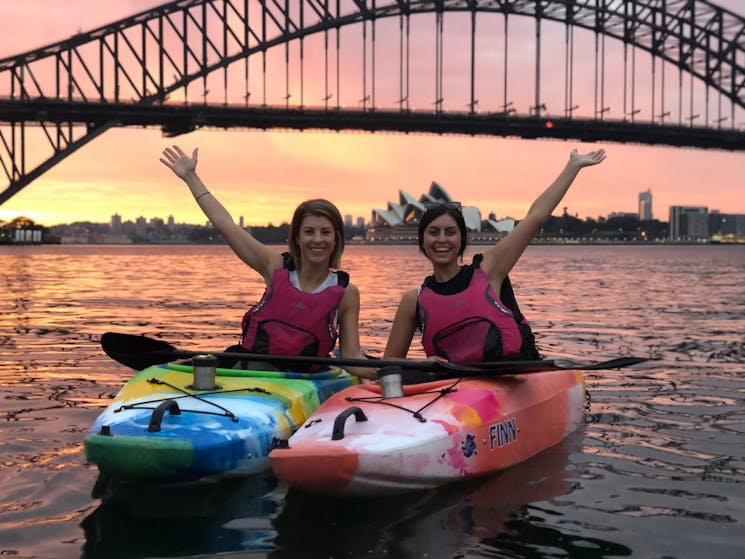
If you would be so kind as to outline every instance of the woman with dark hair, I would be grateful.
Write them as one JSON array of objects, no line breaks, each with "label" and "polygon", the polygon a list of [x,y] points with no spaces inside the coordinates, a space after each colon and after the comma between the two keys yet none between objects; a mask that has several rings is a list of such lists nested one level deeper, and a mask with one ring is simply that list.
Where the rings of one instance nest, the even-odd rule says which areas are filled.
[{"label": "woman with dark hair", "polygon": [[520,312],[510,286],[508,275],[534,237],[562,199],[582,167],[598,164],[604,160],[606,153],[602,149],[582,155],[572,150],[567,165],[554,182],[534,201],[527,214],[510,233],[483,254],[476,254],[471,265],[459,264],[467,243],[467,229],[459,204],[445,201],[428,204],[419,224],[418,237],[420,251],[431,261],[433,272],[420,287],[404,294],[397,311],[384,354],[384,358],[405,358],[416,330],[421,330],[423,347],[427,356],[457,362],[475,362],[505,359],[535,359],[539,357],[530,328]]},{"label": "woman with dark hair", "polygon": [[[186,183],[203,212],[239,258],[262,276],[266,284],[266,290],[261,300],[245,314],[242,323],[242,335],[239,349],[256,354],[327,357],[334,348],[338,337],[341,358],[362,358],[358,327],[360,302],[358,289],[350,283],[348,273],[337,270],[345,244],[344,225],[339,211],[330,201],[319,199],[303,202],[295,209],[290,228],[289,253],[280,254],[258,241],[247,231],[236,224],[227,210],[210,192],[196,173],[198,149],[189,157],[177,145],[164,150],[160,161]],[[365,368],[346,368],[350,373],[363,377],[374,378],[374,372]]]}]

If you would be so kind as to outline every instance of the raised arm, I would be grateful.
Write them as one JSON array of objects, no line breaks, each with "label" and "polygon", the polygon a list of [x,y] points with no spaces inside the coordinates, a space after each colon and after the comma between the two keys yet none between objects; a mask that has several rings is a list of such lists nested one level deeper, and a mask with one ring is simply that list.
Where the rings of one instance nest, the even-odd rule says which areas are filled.
[{"label": "raised arm", "polygon": [[525,218],[506,236],[484,254],[481,267],[493,285],[499,286],[519,259],[529,244],[565,195],[577,175],[582,168],[598,164],[605,159],[605,151],[601,149],[584,154],[579,154],[576,149],[571,152],[569,160],[564,169],[554,181],[532,204]]},{"label": "raised arm", "polygon": [[239,258],[256,271],[268,282],[274,270],[282,266],[281,255],[262,244],[245,230],[236,224],[229,213],[207,188],[199,177],[196,172],[198,149],[195,148],[191,157],[185,154],[178,145],[164,149],[160,161],[171,170],[187,184],[199,206],[218,232],[223,236],[226,241]]}]

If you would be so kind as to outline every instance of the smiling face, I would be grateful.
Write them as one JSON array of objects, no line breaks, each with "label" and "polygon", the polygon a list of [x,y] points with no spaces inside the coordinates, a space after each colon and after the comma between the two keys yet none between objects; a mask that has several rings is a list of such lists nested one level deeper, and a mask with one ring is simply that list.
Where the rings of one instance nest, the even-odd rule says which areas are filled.
[{"label": "smiling face", "polygon": [[[306,256],[311,256],[315,259],[322,249],[317,241],[311,251],[306,250],[312,245],[306,242],[309,236],[315,235],[314,229],[318,229],[319,238],[326,237],[325,244],[328,240],[329,228],[331,236],[329,253],[325,264],[330,268],[339,268],[341,257],[345,244],[344,226],[340,212],[331,202],[323,199],[313,199],[301,203],[295,210],[290,227],[289,249],[290,255],[289,265],[291,269],[295,268],[299,270]],[[318,220],[323,220],[322,226]]]},{"label": "smiling face", "polygon": [[327,217],[312,215],[307,215],[302,220],[296,238],[296,242],[300,252],[300,261],[305,264],[329,266],[336,243],[336,232],[332,223]]},{"label": "smiling face", "polygon": [[455,219],[446,212],[432,221],[424,228],[421,249],[434,266],[444,266],[456,263],[461,250],[462,242],[462,238],[460,229]]},{"label": "smiling face", "polygon": [[465,250],[467,243],[467,230],[464,218],[460,209],[445,203],[441,203],[427,209],[420,219],[418,229],[418,241],[421,252],[425,252],[423,247],[425,231],[432,222],[445,215],[449,216],[452,219],[461,235],[461,244],[458,251],[458,256],[462,256]]}]

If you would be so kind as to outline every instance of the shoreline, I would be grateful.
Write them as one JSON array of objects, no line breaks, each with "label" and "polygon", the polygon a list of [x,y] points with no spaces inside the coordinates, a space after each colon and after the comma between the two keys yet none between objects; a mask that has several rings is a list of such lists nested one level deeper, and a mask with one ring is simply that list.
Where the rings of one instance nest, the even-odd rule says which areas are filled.
[{"label": "shoreline", "polygon": [[[642,241],[613,240],[609,241],[593,240],[581,240],[573,239],[568,241],[548,240],[539,240],[531,242],[529,246],[721,246],[745,245],[745,239],[729,240],[700,240],[672,241],[668,240]],[[0,246],[227,246],[226,243],[167,242],[93,242],[85,243],[81,242],[53,243],[37,242],[0,242]],[[348,240],[346,246],[415,246],[416,242],[409,242]],[[490,246],[495,243],[488,241],[471,241],[468,246]],[[265,243],[269,246],[283,246],[285,243]]]}]

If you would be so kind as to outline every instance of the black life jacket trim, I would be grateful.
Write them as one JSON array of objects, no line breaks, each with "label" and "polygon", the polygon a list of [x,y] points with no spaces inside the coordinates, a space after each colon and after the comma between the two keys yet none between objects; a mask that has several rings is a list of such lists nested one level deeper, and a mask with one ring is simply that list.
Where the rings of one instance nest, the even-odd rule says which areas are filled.
[{"label": "black life jacket trim", "polygon": [[[522,338],[520,353],[520,358],[532,360],[540,359],[540,354],[535,343],[535,336],[520,309],[515,296],[509,276],[505,276],[500,289],[499,299],[513,314]],[[481,253],[475,255],[471,264],[461,266],[457,275],[445,282],[436,282],[433,275],[427,276],[420,288],[428,288],[440,295],[450,295],[458,293],[467,288],[471,281],[475,268],[480,266],[483,257]],[[423,325],[420,319],[421,309],[417,301],[415,312],[415,324],[418,331],[423,331]]]}]

